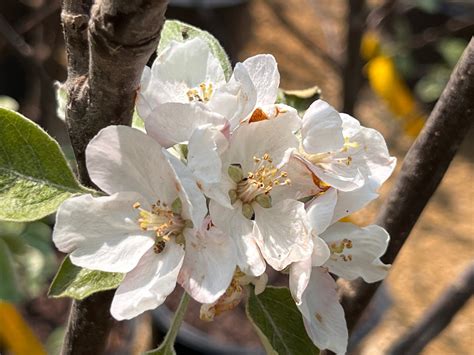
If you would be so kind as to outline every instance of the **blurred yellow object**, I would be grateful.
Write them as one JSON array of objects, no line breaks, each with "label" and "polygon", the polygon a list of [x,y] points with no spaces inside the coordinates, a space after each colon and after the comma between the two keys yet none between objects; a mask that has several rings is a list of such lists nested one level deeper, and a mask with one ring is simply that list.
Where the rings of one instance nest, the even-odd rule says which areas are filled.
[{"label": "blurred yellow object", "polygon": [[403,121],[403,127],[406,134],[410,136],[417,136],[424,124],[426,117],[419,109],[413,96],[410,90],[404,81],[398,73],[392,58],[382,53],[379,40],[376,34],[372,32],[368,32],[363,38],[361,46],[361,54],[368,62],[366,66],[367,74],[370,85],[376,94],[385,102],[389,109],[395,116]]},{"label": "blurred yellow object", "polygon": [[38,339],[34,334],[17,310],[14,304],[0,300],[0,343],[4,344],[9,351],[15,355],[46,355],[46,352]]}]

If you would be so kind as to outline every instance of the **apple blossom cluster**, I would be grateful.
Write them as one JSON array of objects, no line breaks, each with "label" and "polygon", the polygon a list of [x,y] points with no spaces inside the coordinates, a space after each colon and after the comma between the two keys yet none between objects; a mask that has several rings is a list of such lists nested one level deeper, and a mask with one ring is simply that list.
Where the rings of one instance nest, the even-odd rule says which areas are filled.
[{"label": "apple blossom cluster", "polygon": [[390,238],[383,228],[373,225],[362,228],[339,220],[361,208],[378,196],[377,191],[394,169],[395,159],[389,155],[384,138],[375,130],[361,126],[355,118],[338,112],[323,100],[316,100],[301,117],[293,107],[276,103],[280,79],[276,61],[272,55],[257,55],[237,64],[230,79],[226,80],[223,69],[205,41],[194,38],[183,42],[172,42],[144,72],[137,102],[137,111],[145,123],[145,132],[125,126],[110,126],[102,130],[87,146],[86,159],[90,178],[107,196],[84,195],[66,200],[58,210],[53,239],[60,251],[69,253],[72,263],[85,268],[126,274],[113,299],[111,313],[117,320],[130,319],[161,304],[179,283],[193,299],[203,304],[200,317],[209,320],[238,304],[243,296],[244,285],[253,283],[257,294],[264,290],[267,281],[266,266],[289,274],[289,286],[295,302],[302,315],[307,332],[317,347],[345,354],[348,335],[343,311],[336,294],[336,284],[331,274],[349,280],[361,277],[369,283],[384,279],[389,266],[380,261]]}]

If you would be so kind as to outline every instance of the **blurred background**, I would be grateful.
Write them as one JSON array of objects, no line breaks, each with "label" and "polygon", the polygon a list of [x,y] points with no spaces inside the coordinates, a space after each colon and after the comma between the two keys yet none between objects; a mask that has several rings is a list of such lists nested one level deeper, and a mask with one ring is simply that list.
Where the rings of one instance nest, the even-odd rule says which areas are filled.
[{"label": "blurred background", "polygon": [[[281,75],[281,88],[293,90],[319,86],[324,99],[341,111],[352,114],[365,125],[379,130],[385,137],[392,155],[399,157],[398,171],[404,156],[419,132],[447,82],[453,68],[474,32],[474,1],[470,0],[237,0],[172,0],[166,18],[181,20],[207,30],[219,39],[235,63],[255,54],[270,53],[276,57]],[[382,354],[416,322],[466,267],[474,257],[473,150],[473,135],[471,131],[437,192],[424,212],[351,342],[351,354]],[[54,217],[28,224],[0,223],[0,300],[0,354],[58,354],[70,303],[69,299],[48,299],[46,295],[49,284],[62,257],[50,242]],[[2,0],[0,4],[0,105],[8,105],[41,125],[60,142],[73,164],[73,157],[63,122],[58,116],[55,83],[66,80],[66,58],[60,20],[60,0]],[[192,304],[187,316],[188,324],[181,335],[179,353],[194,354],[260,354],[258,339],[246,318],[243,306],[221,316],[212,324],[199,321],[199,305]],[[157,344],[165,329],[172,309],[178,304],[179,289],[167,300],[167,306],[129,322],[117,323],[110,337],[107,352],[111,354],[138,353]],[[445,330],[425,348],[423,354],[474,354],[474,304],[471,299]],[[396,178],[396,173],[381,190],[381,198],[350,218],[359,225],[371,224]],[[279,284],[286,281],[274,275],[271,280]]]}]

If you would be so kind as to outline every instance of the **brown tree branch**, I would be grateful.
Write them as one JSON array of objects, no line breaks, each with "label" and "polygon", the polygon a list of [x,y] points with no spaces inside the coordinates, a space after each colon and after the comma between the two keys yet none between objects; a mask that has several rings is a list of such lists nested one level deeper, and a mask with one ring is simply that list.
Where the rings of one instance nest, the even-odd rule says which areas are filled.
[{"label": "brown tree branch", "polygon": [[[87,186],[93,186],[87,173],[85,159],[85,150],[90,140],[104,127],[114,124],[130,125],[132,117],[136,94],[144,66],[157,47],[167,5],[167,0],[97,0],[91,9],[91,0],[64,0],[63,5],[62,18],[68,58],[68,78],[66,84],[68,92],[68,103],[66,113],[66,121],[70,138],[76,157],[80,181]],[[74,301],[72,307],[62,351],[62,354],[100,354],[103,350],[112,322],[109,310],[114,291],[107,291],[95,294],[82,301]]]},{"label": "brown tree branch", "polygon": [[368,12],[365,0],[348,0],[349,7],[347,16],[348,26],[347,37],[346,41],[347,45],[344,67],[342,71],[343,89],[343,107],[342,111],[352,115],[355,107],[360,89],[362,85],[363,77],[362,75],[363,63],[360,52],[362,37],[366,27],[366,21]]},{"label": "brown tree branch", "polygon": [[[387,263],[393,263],[398,253],[405,242],[423,210],[436,190],[458,149],[468,132],[474,118],[474,38],[469,44],[453,72],[449,81],[422,131],[406,155],[398,180],[381,210],[376,222],[389,232],[391,239],[387,252],[382,259]],[[381,283],[367,284],[358,279],[341,288],[342,302],[344,308],[349,329],[352,330],[380,284]]]},{"label": "brown tree branch", "polygon": [[474,293],[474,262],[468,266],[468,267],[455,282],[440,297],[414,327],[407,332],[403,337],[394,344],[388,352],[391,355],[413,355],[420,354],[424,347],[444,329],[447,327],[457,313],[466,303]]}]

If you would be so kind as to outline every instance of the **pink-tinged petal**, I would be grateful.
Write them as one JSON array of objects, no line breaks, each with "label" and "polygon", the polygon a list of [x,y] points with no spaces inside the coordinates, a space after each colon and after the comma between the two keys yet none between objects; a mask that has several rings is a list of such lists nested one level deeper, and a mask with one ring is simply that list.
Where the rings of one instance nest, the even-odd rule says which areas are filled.
[{"label": "pink-tinged petal", "polygon": [[237,63],[232,76],[228,83],[224,84],[215,91],[207,105],[210,109],[210,110],[218,113],[225,117],[230,123],[231,129],[234,129],[239,123],[243,119],[248,116],[255,106],[257,96],[255,87],[246,69],[241,63]]},{"label": "pink-tinged petal", "polygon": [[243,64],[247,70],[256,88],[257,95],[256,106],[262,106],[275,103],[278,93],[278,89],[280,81],[280,76],[275,58],[271,55],[267,54],[261,54],[249,58],[243,62]]},{"label": "pink-tinged petal", "polygon": [[214,303],[225,292],[231,281],[237,264],[237,258],[234,244],[231,238],[215,227],[208,226],[195,233],[189,230],[185,230],[186,246],[186,252],[183,265],[178,280],[182,287],[197,301],[201,303]]},{"label": "pink-tinged petal", "polygon": [[71,262],[76,265],[90,269],[112,272],[128,272],[136,266],[143,254],[153,246],[154,242],[152,233],[140,230],[137,220],[138,214],[133,205],[136,201],[146,206],[146,200],[139,194],[128,192],[122,192],[111,196],[95,197],[84,195],[68,199],[58,209],[53,236],[53,241],[59,250],[66,253],[70,253]]},{"label": "pink-tinged petal", "polygon": [[220,129],[224,128],[228,123],[226,119],[221,115],[208,109],[204,104],[199,102],[193,103],[186,103],[171,102],[162,104],[155,108],[148,119],[145,120],[145,126],[147,133],[159,143],[165,147],[169,147],[175,144],[189,141],[195,129],[201,126],[210,124]]},{"label": "pink-tinged petal", "polygon": [[101,130],[92,140],[86,148],[86,161],[89,174],[93,182],[108,194],[124,191],[136,191],[146,198],[151,203],[155,203],[158,199],[169,204],[177,197],[174,175],[167,160],[162,153],[162,147],[149,136],[135,129],[124,126],[110,126]]},{"label": "pink-tinged petal", "polygon": [[331,106],[323,100],[316,100],[306,111],[303,118],[303,125],[301,130],[303,142],[303,147],[306,153],[313,154],[332,152],[336,151],[342,148],[344,144],[344,138],[342,130],[342,120],[338,112]]},{"label": "pink-tinged petal", "polygon": [[323,192],[315,197],[310,203],[307,208],[308,220],[310,225],[312,229],[316,234],[320,234],[326,230],[328,226],[332,223],[334,213],[334,209],[337,202],[337,191],[330,187],[327,191]]},{"label": "pink-tinged petal", "polygon": [[321,350],[328,349],[338,354],[345,354],[347,348],[348,338],[348,332],[343,309],[338,300],[338,296],[336,290],[336,283],[325,269],[316,267],[312,269],[310,280],[302,296],[301,304],[297,305],[303,316],[304,323],[307,333],[315,345]]},{"label": "pink-tinged petal", "polygon": [[173,241],[169,241],[162,252],[157,254],[151,249],[144,255],[137,266],[130,272],[125,277],[115,294],[111,307],[111,313],[114,318],[118,320],[131,319],[148,310],[154,309],[162,304],[166,298],[174,289],[176,285],[178,275],[182,265],[184,256],[184,250],[182,246],[177,244]]},{"label": "pink-tinged petal", "polygon": [[282,270],[292,263],[306,259],[311,255],[313,248],[309,227],[306,214],[303,203],[295,200],[284,200],[268,208],[263,208],[255,202],[252,206],[255,212],[255,221],[258,228],[259,235],[257,242],[262,253],[267,263],[277,270]]},{"label": "pink-tinged petal", "polygon": [[221,230],[232,238],[236,247],[237,257],[237,263],[240,269],[245,273],[254,276],[259,276],[265,272],[266,265],[264,260],[257,245],[256,238],[258,232],[255,227],[255,222],[248,219],[243,216],[241,210],[242,203],[238,201],[233,205],[233,209],[226,208],[211,199],[209,206],[209,212],[213,223]]},{"label": "pink-tinged petal", "polygon": [[[379,258],[385,253],[390,238],[388,234],[381,226],[373,225],[361,228],[350,223],[336,223],[327,229],[321,236],[333,251],[330,259],[324,265],[331,272],[347,280],[353,280],[361,276],[365,281],[370,283],[379,281],[385,278],[390,266],[382,263]],[[340,249],[340,245],[344,245],[343,250],[334,251],[334,249]]]}]

